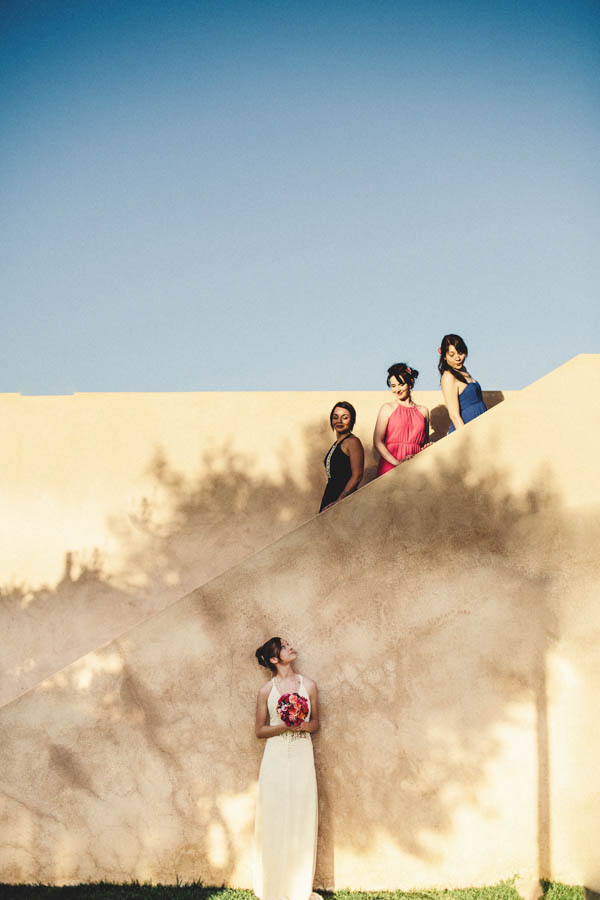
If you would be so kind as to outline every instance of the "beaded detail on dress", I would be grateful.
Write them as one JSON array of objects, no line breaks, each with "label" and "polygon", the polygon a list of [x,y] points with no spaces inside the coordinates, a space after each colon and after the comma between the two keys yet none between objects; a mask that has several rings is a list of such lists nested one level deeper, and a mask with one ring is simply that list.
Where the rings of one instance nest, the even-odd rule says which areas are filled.
[{"label": "beaded detail on dress", "polygon": [[304,740],[309,738],[309,733],[301,731],[293,731],[291,729],[278,736],[289,741],[292,741],[300,739]]},{"label": "beaded detail on dress", "polygon": [[328,453],[325,460],[325,467],[328,480],[331,478],[331,459],[338,445],[337,442],[333,444]]}]

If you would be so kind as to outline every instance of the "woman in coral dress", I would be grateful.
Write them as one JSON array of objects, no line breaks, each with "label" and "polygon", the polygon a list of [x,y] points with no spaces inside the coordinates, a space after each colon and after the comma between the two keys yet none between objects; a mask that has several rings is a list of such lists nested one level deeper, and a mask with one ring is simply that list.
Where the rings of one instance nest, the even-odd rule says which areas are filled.
[{"label": "woman in coral dress", "polygon": [[373,438],[374,446],[380,457],[377,474],[382,475],[419,452],[428,444],[429,434],[429,412],[426,407],[417,405],[412,401],[411,392],[418,374],[417,370],[404,363],[396,363],[388,369],[387,383],[394,396],[394,400],[383,404],[378,414]]},{"label": "woman in coral dress", "polygon": [[[297,653],[288,641],[273,637],[255,652],[259,663],[269,669],[274,675],[260,690],[257,698],[255,733],[257,737],[266,740],[259,778],[255,826],[254,878],[253,890],[259,900],[315,900],[320,896],[312,891],[316,854],[318,816],[316,780],[311,735],[319,728],[317,684],[311,679],[296,673],[293,666]],[[278,710],[278,702],[283,695],[291,693],[305,698],[308,714],[300,724],[286,725]]]}]

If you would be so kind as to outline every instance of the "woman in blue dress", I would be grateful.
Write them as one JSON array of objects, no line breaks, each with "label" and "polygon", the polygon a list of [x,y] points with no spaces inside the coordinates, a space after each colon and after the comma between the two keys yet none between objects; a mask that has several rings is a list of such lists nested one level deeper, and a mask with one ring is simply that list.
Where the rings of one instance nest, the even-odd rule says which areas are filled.
[{"label": "woman in blue dress", "polygon": [[448,433],[451,433],[487,410],[483,400],[481,387],[464,366],[468,353],[467,343],[457,334],[448,334],[443,337],[439,352],[440,356],[438,367],[441,378],[441,387],[444,400],[451,422]]}]

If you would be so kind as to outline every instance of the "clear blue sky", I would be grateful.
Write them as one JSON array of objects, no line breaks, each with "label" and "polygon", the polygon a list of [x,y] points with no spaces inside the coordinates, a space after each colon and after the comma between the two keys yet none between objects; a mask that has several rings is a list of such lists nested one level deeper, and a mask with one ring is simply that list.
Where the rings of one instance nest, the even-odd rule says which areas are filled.
[{"label": "clear blue sky", "polygon": [[418,388],[436,387],[437,348],[444,331],[460,332],[470,346],[470,368],[486,388],[520,388],[580,352],[599,352],[600,209],[600,5],[594,0],[466,0],[245,2],[169,0],[7,0],[1,5],[0,56],[1,325],[3,342],[1,392],[52,393],[83,391],[376,389],[384,386],[387,365],[405,360],[421,370]]}]

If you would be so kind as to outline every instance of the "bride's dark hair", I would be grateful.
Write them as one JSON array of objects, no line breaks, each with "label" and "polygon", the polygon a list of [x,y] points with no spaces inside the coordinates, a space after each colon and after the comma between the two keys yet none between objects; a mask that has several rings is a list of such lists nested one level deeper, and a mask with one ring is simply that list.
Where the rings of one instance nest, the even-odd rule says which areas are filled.
[{"label": "bride's dark hair", "polygon": [[282,643],[280,637],[272,637],[256,650],[255,654],[259,664],[264,667],[269,669],[273,672],[277,671],[275,665],[270,661],[273,657],[280,658],[281,648]]}]

